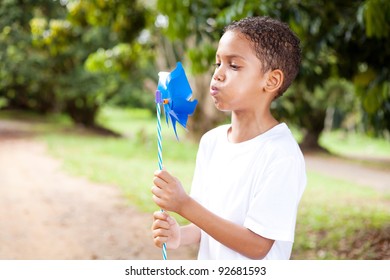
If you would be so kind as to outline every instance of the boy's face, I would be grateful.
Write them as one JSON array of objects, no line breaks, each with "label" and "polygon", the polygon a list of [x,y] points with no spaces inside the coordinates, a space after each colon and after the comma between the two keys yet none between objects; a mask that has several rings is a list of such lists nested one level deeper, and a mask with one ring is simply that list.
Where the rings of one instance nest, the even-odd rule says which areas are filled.
[{"label": "boy's face", "polygon": [[210,93],[217,108],[222,111],[232,111],[255,110],[257,109],[263,95],[261,93],[265,83],[264,75],[261,70],[261,62],[257,57],[250,41],[237,31],[227,31],[220,39],[216,55],[216,68],[210,84]]}]

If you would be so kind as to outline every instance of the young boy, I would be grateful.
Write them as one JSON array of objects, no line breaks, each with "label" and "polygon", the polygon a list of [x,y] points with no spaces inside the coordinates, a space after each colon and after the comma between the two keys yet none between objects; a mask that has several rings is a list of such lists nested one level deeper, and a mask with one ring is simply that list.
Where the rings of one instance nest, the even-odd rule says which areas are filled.
[{"label": "young boy", "polygon": [[206,133],[200,141],[192,187],[190,196],[186,194],[179,180],[165,170],[154,172],[153,201],[165,211],[174,211],[192,223],[182,227],[166,212],[155,212],[152,228],[155,245],[159,247],[165,242],[169,250],[181,246],[200,242],[198,259],[289,259],[293,244],[297,210],[306,182],[304,158],[298,146],[286,124],[278,122],[271,114],[270,107],[272,101],[283,94],[295,78],[299,70],[300,60],[299,40],[285,24],[268,17],[253,17],[234,22],[226,27],[219,43],[216,55],[216,68],[210,83],[210,94],[217,109],[231,112],[231,124],[218,127]]}]

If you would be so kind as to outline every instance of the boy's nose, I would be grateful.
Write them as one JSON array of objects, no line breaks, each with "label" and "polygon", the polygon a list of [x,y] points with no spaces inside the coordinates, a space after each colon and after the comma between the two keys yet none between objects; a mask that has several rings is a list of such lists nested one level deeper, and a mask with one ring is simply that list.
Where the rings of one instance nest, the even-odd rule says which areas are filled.
[{"label": "boy's nose", "polygon": [[218,81],[222,81],[226,78],[225,77],[220,71],[216,70],[213,76],[213,79]]}]

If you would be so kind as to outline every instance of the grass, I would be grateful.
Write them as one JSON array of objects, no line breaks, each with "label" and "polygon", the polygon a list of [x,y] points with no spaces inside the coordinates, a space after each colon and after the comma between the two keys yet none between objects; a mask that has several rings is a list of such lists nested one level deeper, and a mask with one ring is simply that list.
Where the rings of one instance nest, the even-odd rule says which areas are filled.
[{"label": "grass", "polygon": [[390,244],[390,215],[389,211],[390,203],[389,194],[383,195],[366,186],[360,186],[350,182],[337,179],[313,172],[308,172],[308,185],[301,202],[297,222],[296,237],[293,254],[293,259],[376,259],[389,258],[390,254],[386,249]]},{"label": "grass", "polygon": [[[120,110],[106,107],[99,116],[98,121],[102,124],[124,134],[126,138],[117,138],[97,136],[80,129],[75,129],[66,118],[59,116],[50,116],[43,120],[36,116],[0,113],[0,117],[27,119],[33,120],[34,126],[43,140],[47,142],[51,154],[61,159],[65,170],[71,174],[86,177],[93,181],[118,186],[130,203],[137,206],[141,211],[150,212],[157,210],[151,198],[152,174],[157,168],[156,123],[154,114],[144,110]],[[368,259],[389,258],[390,230],[390,195],[377,192],[368,186],[360,186],[353,183],[330,177],[319,173],[309,172],[307,188],[300,205],[297,221],[296,238],[292,255],[294,259]],[[184,187],[189,190],[196,158],[197,144],[186,139],[184,130],[179,129],[180,142],[177,142],[171,130],[163,124],[163,142],[164,166],[182,181]],[[355,135],[347,136],[349,140],[341,141],[337,133],[324,134],[322,141],[327,142],[327,149],[353,155],[360,154],[378,155],[390,157],[390,146],[381,140]]]},{"label": "grass", "polygon": [[348,133],[344,131],[332,131],[323,133],[320,139],[320,145],[326,148],[331,152],[335,154],[355,157],[353,156],[359,155],[360,157],[375,158],[382,158],[386,157],[389,158],[390,152],[390,145],[389,140],[385,139],[381,139],[373,138],[369,136],[355,133]]}]

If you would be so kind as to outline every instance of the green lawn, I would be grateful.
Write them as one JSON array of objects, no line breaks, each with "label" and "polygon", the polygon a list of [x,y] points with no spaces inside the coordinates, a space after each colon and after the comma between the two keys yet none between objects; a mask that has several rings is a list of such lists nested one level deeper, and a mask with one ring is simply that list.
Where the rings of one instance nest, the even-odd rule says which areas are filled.
[{"label": "green lawn", "polygon": [[344,131],[333,131],[324,133],[320,139],[320,144],[327,149],[333,153],[346,156],[354,156],[358,155],[362,157],[373,158],[383,158],[385,157],[390,158],[390,144],[389,140],[385,139],[376,139],[365,135],[354,133],[348,133]]},{"label": "green lawn", "polygon": [[293,258],[298,259],[368,259],[389,258],[390,254],[386,248],[390,241],[390,193],[384,195],[367,186],[360,186],[347,181],[333,178],[314,172],[308,172],[308,184],[300,205],[293,254]]},{"label": "green lawn", "polygon": [[[81,129],[75,129],[66,118],[56,116],[43,120],[30,115],[18,117],[33,120],[42,140],[47,142],[50,153],[62,160],[64,169],[71,174],[86,177],[96,182],[100,182],[119,187],[130,203],[137,206],[141,211],[152,212],[158,209],[151,199],[150,189],[152,185],[153,173],[157,168],[156,123],[154,114],[144,110],[120,110],[107,107],[99,116],[99,123],[124,134],[126,138],[118,138],[99,136],[88,133]],[[293,252],[293,259],[367,259],[390,258],[389,253],[384,248],[388,248],[390,227],[390,195],[376,192],[368,186],[362,186],[314,172],[309,172],[307,188],[300,206],[297,222],[296,239]],[[163,145],[164,166],[180,179],[187,190],[190,188],[197,150],[197,145],[186,138],[186,132],[179,128],[179,134],[181,141],[177,142],[173,132],[163,123]],[[356,154],[390,156],[390,148],[387,142],[358,135],[348,135],[349,139],[342,143],[339,140],[340,135],[336,133],[325,134],[321,140],[326,142],[328,149],[345,154]],[[14,115],[6,115],[2,113],[0,117],[16,118]]]}]

